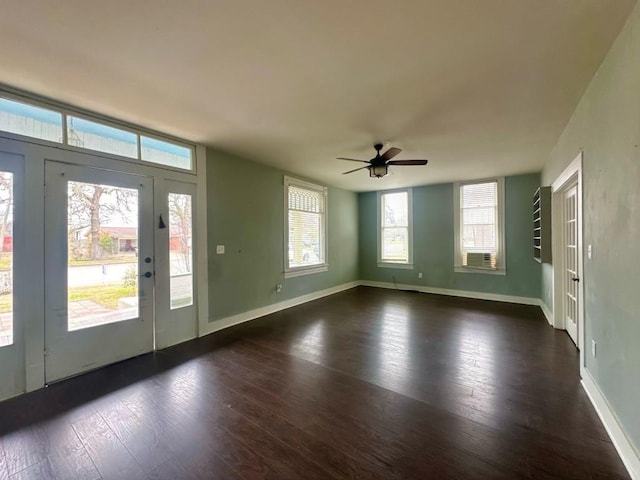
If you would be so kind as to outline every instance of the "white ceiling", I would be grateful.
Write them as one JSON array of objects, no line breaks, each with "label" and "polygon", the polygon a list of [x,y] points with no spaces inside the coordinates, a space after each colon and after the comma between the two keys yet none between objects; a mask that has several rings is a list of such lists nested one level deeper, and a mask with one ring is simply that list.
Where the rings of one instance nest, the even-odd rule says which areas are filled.
[{"label": "white ceiling", "polygon": [[[358,191],[539,171],[577,103],[636,0],[328,0],[219,0],[138,0],[3,0],[0,18],[0,82],[216,148],[337,186]],[[428,167],[396,167],[382,180],[370,179],[365,170],[344,176],[340,174],[358,165],[334,159],[338,156],[371,159],[376,141],[404,149],[397,158],[429,158]]]}]

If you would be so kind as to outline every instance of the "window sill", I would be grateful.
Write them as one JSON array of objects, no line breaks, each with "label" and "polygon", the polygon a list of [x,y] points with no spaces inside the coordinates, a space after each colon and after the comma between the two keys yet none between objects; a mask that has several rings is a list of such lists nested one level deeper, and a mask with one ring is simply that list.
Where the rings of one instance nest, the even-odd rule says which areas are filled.
[{"label": "window sill", "polygon": [[454,272],[459,273],[487,274],[490,275],[502,275],[502,276],[506,275],[506,269],[491,269],[470,267],[454,266]]},{"label": "window sill", "polygon": [[290,278],[323,272],[328,271],[328,264],[323,265],[316,265],[308,267],[301,267],[294,269],[289,270],[284,272],[284,279]]},{"label": "window sill", "polygon": [[413,264],[407,263],[402,263],[388,262],[378,261],[377,265],[378,267],[387,268],[408,269],[412,269],[414,268]]}]

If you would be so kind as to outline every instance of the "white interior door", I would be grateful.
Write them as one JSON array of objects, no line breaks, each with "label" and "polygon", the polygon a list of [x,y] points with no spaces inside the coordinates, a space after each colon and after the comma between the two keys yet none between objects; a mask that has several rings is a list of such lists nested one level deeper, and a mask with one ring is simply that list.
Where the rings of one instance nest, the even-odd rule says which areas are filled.
[{"label": "white interior door", "polygon": [[566,329],[575,344],[578,345],[579,287],[580,277],[578,255],[578,218],[577,211],[578,207],[577,196],[577,184],[566,190],[563,194],[564,254],[564,312]]},{"label": "white interior door", "polygon": [[158,183],[156,190],[156,210],[158,214],[156,234],[156,330],[156,348],[161,349],[196,337],[198,332],[197,319],[197,304],[196,299],[194,254],[196,250],[193,219],[196,218],[196,188],[195,184],[165,180]]},{"label": "white interior door", "polygon": [[50,382],[153,350],[154,245],[153,240],[153,183],[151,178],[46,160],[45,165],[45,210],[45,379]]},{"label": "white interior door", "polygon": [[24,265],[24,216],[23,208],[24,196],[23,182],[24,158],[20,155],[0,151],[0,400],[21,393],[25,390],[24,344],[23,340],[24,330],[22,310],[21,306],[25,300],[25,290],[23,286],[26,277]]}]

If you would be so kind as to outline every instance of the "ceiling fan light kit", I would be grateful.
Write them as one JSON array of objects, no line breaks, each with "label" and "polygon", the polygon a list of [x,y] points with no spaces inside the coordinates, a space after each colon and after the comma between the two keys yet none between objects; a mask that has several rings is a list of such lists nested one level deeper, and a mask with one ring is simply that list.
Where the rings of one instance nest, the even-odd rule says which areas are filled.
[{"label": "ceiling fan light kit", "polygon": [[380,144],[375,144],[376,156],[369,161],[340,157],[337,159],[365,163],[369,164],[369,165],[357,168],[343,173],[343,174],[347,174],[364,169],[368,169],[370,177],[377,178],[382,178],[388,174],[388,166],[393,165],[407,166],[410,165],[426,165],[428,161],[426,160],[390,160],[400,153],[401,149],[394,147],[392,147],[382,154],[380,152],[384,145]]},{"label": "ceiling fan light kit", "polygon": [[387,165],[377,166],[372,166],[374,165],[367,167],[369,171],[369,175],[370,177],[381,178],[388,174],[388,167]]}]

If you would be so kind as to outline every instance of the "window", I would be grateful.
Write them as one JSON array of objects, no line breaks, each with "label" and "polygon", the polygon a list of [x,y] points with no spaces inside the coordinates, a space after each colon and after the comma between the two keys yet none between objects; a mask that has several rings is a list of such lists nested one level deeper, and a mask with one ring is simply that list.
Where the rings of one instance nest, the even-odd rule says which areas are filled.
[{"label": "window", "polygon": [[141,146],[141,159],[145,161],[188,170],[192,169],[192,149],[145,136],[140,136]]},{"label": "window", "polygon": [[61,107],[50,109],[40,107],[14,100],[0,97],[0,131],[36,138],[48,141],[129,158],[134,160],[147,162],[188,171],[194,171],[193,161],[195,152],[193,146],[163,140],[138,133],[134,126],[119,128],[100,121],[89,120],[90,115],[77,116]]},{"label": "window", "polygon": [[62,114],[57,112],[15,101],[7,99],[0,98],[0,130],[21,135],[42,139],[58,143],[62,143]]},{"label": "window", "polygon": [[412,191],[408,190],[388,192],[378,192],[378,267],[413,268],[412,261]]},{"label": "window", "polygon": [[133,158],[138,158],[137,134],[76,117],[67,116],[67,143],[70,145],[107,153]]},{"label": "window", "polygon": [[193,305],[193,219],[192,196],[188,194],[168,193],[169,242],[169,253],[170,263],[169,267],[170,279],[170,310]]},{"label": "window", "polygon": [[12,345],[14,340],[14,314],[13,310],[14,298],[14,268],[13,228],[14,218],[14,174],[9,171],[0,170],[0,286],[0,347]]},{"label": "window", "polygon": [[324,187],[297,180],[289,177],[285,177],[285,197],[286,201],[285,216],[286,240],[287,250],[285,254],[286,261],[285,268],[285,278],[311,273],[326,271],[328,267],[326,260],[326,205],[327,191]]},{"label": "window", "polygon": [[455,217],[455,271],[505,274],[504,254],[505,250],[504,233],[504,178],[499,178],[485,181],[456,184],[454,189]]}]

